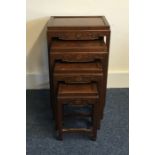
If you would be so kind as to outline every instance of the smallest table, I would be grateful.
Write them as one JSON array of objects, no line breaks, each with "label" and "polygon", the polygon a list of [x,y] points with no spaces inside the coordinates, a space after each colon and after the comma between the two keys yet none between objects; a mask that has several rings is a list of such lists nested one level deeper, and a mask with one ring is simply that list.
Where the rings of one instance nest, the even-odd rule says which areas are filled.
[{"label": "smallest table", "polygon": [[[98,117],[97,114],[99,102],[99,96],[97,88],[95,83],[85,84],[70,84],[60,83],[58,87],[57,98],[57,118],[56,122],[57,126],[58,134],[59,139],[62,140],[63,138],[63,133],[66,132],[83,132],[90,133],[91,135],[92,140],[96,140],[97,132]],[[84,106],[91,105],[92,107],[92,112],[90,115],[92,119],[91,124],[92,124],[90,128],[63,128],[63,106],[67,104],[77,106]]]}]

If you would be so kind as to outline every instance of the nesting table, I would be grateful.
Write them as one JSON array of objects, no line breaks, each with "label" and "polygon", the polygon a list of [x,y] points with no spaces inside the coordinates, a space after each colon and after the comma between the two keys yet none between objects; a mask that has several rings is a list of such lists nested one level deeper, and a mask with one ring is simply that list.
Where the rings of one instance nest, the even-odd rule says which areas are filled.
[{"label": "nesting table", "polygon": [[[54,17],[51,17],[48,23],[47,28],[48,57],[49,59],[49,74],[50,84],[51,100],[53,112],[54,117],[56,121],[58,131],[60,131],[60,115],[60,111],[59,99],[60,91],[63,85],[63,92],[68,89],[74,85],[79,85],[77,89],[84,89],[84,85],[94,85],[98,92],[97,97],[97,112],[93,114],[95,114],[96,125],[99,130],[100,126],[100,121],[104,115],[104,110],[106,98],[107,77],[108,67],[109,54],[110,40],[110,27],[107,20],[104,16],[58,16]],[[75,96],[71,97],[71,93],[67,95],[75,102]],[[67,131],[73,131],[72,129]],[[87,94],[86,97],[87,100]],[[79,129],[76,130],[79,131]]]}]

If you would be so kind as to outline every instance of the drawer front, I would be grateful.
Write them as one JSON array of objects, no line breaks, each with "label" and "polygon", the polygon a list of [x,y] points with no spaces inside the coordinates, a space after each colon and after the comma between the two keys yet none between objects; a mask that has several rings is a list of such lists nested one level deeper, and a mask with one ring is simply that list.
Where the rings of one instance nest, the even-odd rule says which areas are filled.
[{"label": "drawer front", "polygon": [[99,39],[99,38],[104,36],[105,34],[106,36],[106,32],[102,31],[62,31],[62,33],[59,29],[59,31],[54,31],[50,32],[49,30],[48,34],[48,38],[50,39],[55,37],[63,40],[92,40]]},{"label": "drawer front", "polygon": [[76,53],[72,52],[63,52],[65,53],[57,52],[52,52],[54,53],[50,53],[50,58],[52,62],[57,61],[55,60],[60,60],[66,62],[91,62],[95,60],[100,60],[104,62],[106,62],[108,54],[107,53],[97,52],[92,52],[88,53],[87,51],[87,53],[81,52]]}]

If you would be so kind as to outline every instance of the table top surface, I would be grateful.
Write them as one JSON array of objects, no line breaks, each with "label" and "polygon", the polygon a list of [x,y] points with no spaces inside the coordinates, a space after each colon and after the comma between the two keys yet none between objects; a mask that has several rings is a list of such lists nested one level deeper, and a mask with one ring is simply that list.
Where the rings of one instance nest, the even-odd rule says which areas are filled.
[{"label": "table top surface", "polygon": [[56,17],[51,17],[49,21],[47,27],[49,28],[47,29],[62,28],[77,28],[81,27],[86,28],[100,28],[109,29],[109,27],[110,27],[108,22],[104,16],[54,16]]},{"label": "table top surface", "polygon": [[58,90],[58,94],[61,95],[67,95],[67,94],[69,95],[74,94],[74,95],[78,94],[76,95],[81,94],[81,95],[90,94],[96,94],[97,96],[98,92],[96,84],[92,83],[94,84],[67,84],[69,85],[65,84],[59,84]]},{"label": "table top surface", "polygon": [[62,62],[64,63],[55,63],[54,73],[64,74],[65,72],[65,74],[68,73],[87,73],[85,72],[94,73],[102,73],[102,67],[101,63],[97,62],[93,63],[95,62],[89,62],[85,63],[85,62],[80,63],[76,63],[72,62],[74,63]]},{"label": "table top surface", "polygon": [[101,41],[96,40],[90,41],[91,40],[86,41],[88,40],[83,41],[77,40],[76,42],[74,41],[66,40],[68,41],[57,40],[53,40],[51,49],[53,50],[68,49],[82,49],[80,50],[85,49],[98,49],[105,50],[107,49],[105,43]]}]

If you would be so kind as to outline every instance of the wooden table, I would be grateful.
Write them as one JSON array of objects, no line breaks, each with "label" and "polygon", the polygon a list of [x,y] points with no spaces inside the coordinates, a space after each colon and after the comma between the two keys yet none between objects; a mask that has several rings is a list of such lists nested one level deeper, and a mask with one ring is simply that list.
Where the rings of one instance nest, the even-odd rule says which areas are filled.
[{"label": "wooden table", "polygon": [[100,110],[98,114],[101,119],[103,118],[105,104],[106,98],[107,76],[108,66],[109,53],[110,39],[110,27],[105,17],[103,16],[58,16],[54,17],[51,17],[48,23],[47,30],[48,53],[49,61],[49,75],[50,83],[51,97],[51,101],[54,102],[56,94],[54,90],[54,86],[53,75],[54,67],[57,61],[74,62],[90,62],[98,60],[100,61],[102,66],[103,72],[103,78],[100,90]]}]

